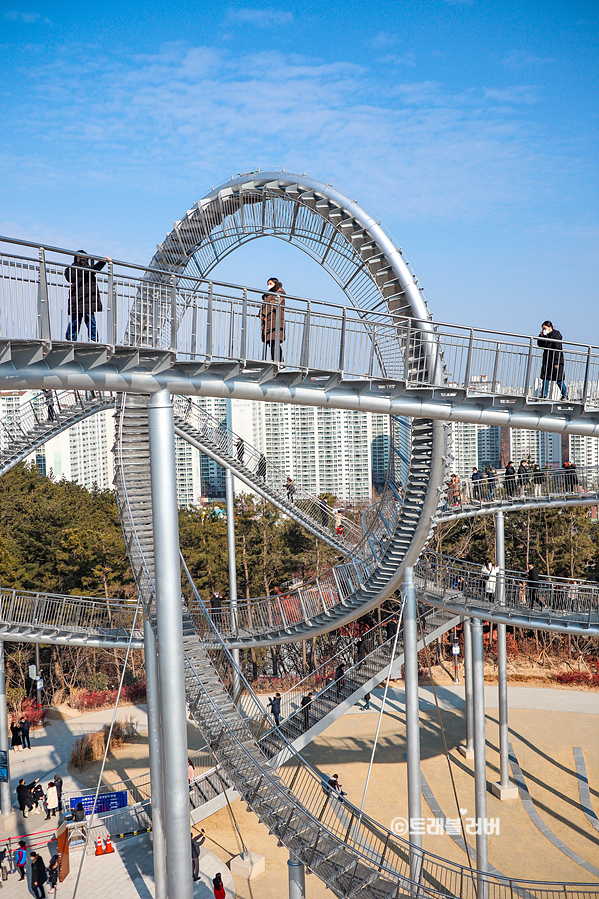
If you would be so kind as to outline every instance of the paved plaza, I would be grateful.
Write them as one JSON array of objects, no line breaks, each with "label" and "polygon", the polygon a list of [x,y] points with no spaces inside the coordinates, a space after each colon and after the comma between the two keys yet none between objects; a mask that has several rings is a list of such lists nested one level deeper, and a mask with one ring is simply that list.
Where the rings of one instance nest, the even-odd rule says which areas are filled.
[{"label": "paved plaza", "polygon": [[[561,843],[592,864],[599,858],[599,834],[583,815],[572,748],[579,745],[584,751],[592,803],[599,810],[599,746],[596,739],[599,714],[599,694],[595,692],[514,686],[509,688],[511,741],[534,805],[544,824]],[[194,886],[195,899],[212,899],[211,877],[221,871],[229,899],[278,899],[287,892],[287,853],[239,800],[202,822],[208,836],[200,861],[202,880]],[[501,834],[489,838],[490,861],[498,870],[513,877],[568,880],[595,883],[599,880],[554,846],[532,821],[521,798],[501,803],[488,792],[488,816],[500,818]],[[369,712],[357,704],[303,750],[307,759],[320,773],[337,773],[351,800],[359,805],[383,692],[382,688],[373,691]],[[390,688],[365,810],[386,826],[407,813],[405,749],[405,697],[399,681]],[[153,899],[151,837],[147,834],[118,842],[112,856],[86,856],[76,895],[87,898],[98,895],[98,882],[103,896],[130,899]],[[10,754],[13,789],[19,777],[47,779],[60,772],[66,790],[77,789],[78,783],[66,770],[73,739],[110,721],[112,709],[52,722],[32,733],[32,750]],[[422,771],[427,784],[443,813],[452,818],[454,801],[443,755],[431,687],[420,687]],[[450,751],[465,741],[463,685],[436,688]],[[266,873],[250,883],[238,877],[235,884],[226,864],[240,849],[232,814],[249,849],[266,857]],[[497,686],[485,686],[487,717],[487,782],[498,780]],[[460,800],[469,809],[473,793],[473,765],[453,752],[454,774]],[[443,857],[464,863],[465,855],[446,834],[425,837],[425,847]],[[72,853],[70,875],[59,888],[57,896],[72,899],[81,855]],[[3,887],[5,899],[30,895],[28,888],[12,873]],[[143,733],[147,725],[144,705],[119,709],[119,718],[132,716]],[[318,899],[331,895],[317,878],[311,875],[307,881],[307,897]],[[31,832],[48,826],[43,817],[32,815],[26,822]],[[13,837],[25,832],[20,814]],[[433,815],[424,799],[422,815]],[[139,758],[139,773],[148,767],[144,759]],[[40,851],[47,862],[51,846]]]}]

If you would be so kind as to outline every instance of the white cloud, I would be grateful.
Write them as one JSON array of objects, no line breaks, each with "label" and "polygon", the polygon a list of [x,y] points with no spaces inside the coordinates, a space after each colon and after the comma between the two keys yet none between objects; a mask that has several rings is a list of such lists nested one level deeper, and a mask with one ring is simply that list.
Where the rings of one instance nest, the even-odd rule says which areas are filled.
[{"label": "white cloud", "polygon": [[36,21],[40,18],[40,13],[28,13],[20,11],[12,10],[14,11],[8,11],[4,13],[4,18],[14,21],[20,21],[26,23],[32,23]]},{"label": "white cloud", "polygon": [[278,27],[282,26],[289,25],[293,22],[293,13],[290,11],[286,11],[269,8],[264,9],[260,9],[245,7],[230,9],[227,14],[227,21],[251,25],[260,28]]},{"label": "white cloud", "polygon": [[[241,54],[222,48],[169,46],[160,48],[155,54],[130,58],[88,55],[86,48],[65,47],[63,60],[24,76],[35,81],[26,92],[13,138],[14,154],[7,168],[24,184],[77,182],[110,191],[174,193],[185,195],[189,204],[212,184],[234,172],[275,165],[309,171],[355,195],[385,218],[389,215],[446,222],[456,218],[472,221],[536,206],[536,198],[554,183],[560,162],[535,129],[539,126],[522,118],[522,107],[534,101],[534,89],[526,85],[505,91],[493,89],[455,92],[435,81],[382,84],[376,72],[350,62],[331,63],[280,52]],[[25,147],[28,165],[21,165]]]},{"label": "white cloud", "polygon": [[502,65],[508,69],[519,70],[527,67],[544,65],[552,61],[548,58],[541,57],[522,50],[513,50],[507,57],[502,60]]}]

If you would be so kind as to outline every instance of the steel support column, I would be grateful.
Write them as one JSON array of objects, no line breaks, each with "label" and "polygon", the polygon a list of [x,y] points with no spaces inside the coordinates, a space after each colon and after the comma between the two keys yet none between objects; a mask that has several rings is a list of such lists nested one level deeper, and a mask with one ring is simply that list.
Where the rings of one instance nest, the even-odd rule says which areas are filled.
[{"label": "steel support column", "polygon": [[[422,836],[418,828],[414,829],[411,824],[421,818],[421,785],[418,678],[417,641],[417,611],[413,567],[408,567],[404,570],[403,589],[404,610],[403,614],[404,634],[404,665],[406,716],[406,744],[407,764],[409,839],[413,846],[422,848]],[[410,875],[412,880],[419,881],[422,855],[416,851],[410,851]]]},{"label": "steel support column", "polygon": [[41,673],[39,645],[37,642],[35,645],[35,655],[36,677],[36,700],[38,709],[41,709],[42,702],[41,701],[41,690],[38,685],[41,675]]},{"label": "steel support column", "polygon": [[149,759],[151,786],[152,830],[152,842],[155,894],[155,899],[167,899],[166,867],[166,852],[164,828],[164,809],[162,771],[160,748],[160,710],[156,642],[153,630],[149,621],[144,614],[144,647],[148,727]]},{"label": "steel support column", "polygon": [[465,693],[466,733],[466,744],[459,747],[459,751],[466,759],[474,759],[474,752],[473,735],[474,731],[473,716],[473,681],[472,658],[472,642],[471,619],[465,616],[463,625],[464,635],[464,671]]},{"label": "steel support column", "polygon": [[[475,810],[475,816],[477,825],[476,846],[477,857],[476,868],[481,872],[488,872],[488,854],[487,837],[484,826],[487,818],[486,779],[486,750],[485,727],[483,629],[480,619],[473,618],[471,623],[472,637],[474,737]],[[478,882],[478,899],[488,899],[488,880],[482,876]]]},{"label": "steel support column", "polygon": [[296,859],[290,851],[290,856],[287,862],[288,868],[289,899],[305,899],[306,894],[305,889],[305,871],[304,864]]},{"label": "steel support column", "polygon": [[[500,762],[500,782],[492,785],[492,792],[501,800],[518,798],[518,788],[510,783],[509,774],[508,696],[507,675],[507,625],[497,623],[498,670],[499,730]],[[505,546],[504,513],[501,509],[494,513],[495,528],[496,556],[495,562],[497,569],[496,601],[499,606],[505,606]]]},{"label": "steel support column", "polygon": [[158,667],[162,745],[163,783],[168,785],[169,796],[164,808],[164,824],[166,839],[167,896],[171,899],[193,899],[190,834],[185,687],[183,653],[182,606],[180,572],[173,407],[168,389],[152,395],[148,410],[153,529],[155,561],[156,621],[159,650]]},{"label": "steel support column", "polygon": [[6,753],[6,781],[0,781],[0,799],[1,815],[4,817],[9,815],[12,809],[12,801],[10,779],[10,751],[8,735],[7,705],[6,696],[5,671],[5,658],[4,641],[0,639],[0,750]]},{"label": "steel support column", "polygon": [[[226,501],[227,525],[228,568],[229,578],[229,589],[231,624],[231,630],[233,634],[237,634],[237,583],[235,537],[235,526],[234,485],[234,475],[229,467],[225,471]],[[239,694],[239,677],[237,671],[233,671],[233,697],[235,702]],[[231,651],[235,663],[239,668],[240,658],[240,650],[234,647]]]}]

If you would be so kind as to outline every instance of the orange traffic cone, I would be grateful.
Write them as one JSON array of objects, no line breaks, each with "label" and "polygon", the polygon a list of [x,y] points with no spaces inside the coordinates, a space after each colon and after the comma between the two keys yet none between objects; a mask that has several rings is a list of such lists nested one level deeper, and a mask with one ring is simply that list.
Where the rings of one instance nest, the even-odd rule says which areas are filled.
[{"label": "orange traffic cone", "polygon": [[105,854],[109,854],[114,852],[115,851],[113,846],[111,842],[110,835],[107,835],[106,842]]},{"label": "orange traffic cone", "polygon": [[104,851],[101,838],[99,837],[98,837],[95,854],[97,856],[104,854]]}]

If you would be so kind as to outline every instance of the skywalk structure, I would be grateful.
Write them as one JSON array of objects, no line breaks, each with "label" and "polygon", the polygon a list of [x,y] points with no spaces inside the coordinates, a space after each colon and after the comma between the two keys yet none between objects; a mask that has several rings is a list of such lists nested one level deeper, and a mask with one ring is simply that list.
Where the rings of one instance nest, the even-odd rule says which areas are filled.
[{"label": "skywalk structure", "polygon": [[[417,833],[407,843],[347,804],[341,809],[298,753],[293,727],[275,728],[238,667],[238,648],[287,642],[326,632],[362,615],[403,585],[403,645],[407,699],[408,799],[410,818],[421,818],[417,678],[416,589],[443,612],[447,627],[461,614],[471,620],[473,675],[471,700],[477,818],[486,818],[485,757],[481,619],[591,635],[599,633],[599,604],[596,590],[579,591],[575,603],[544,601],[545,608],[522,607],[505,574],[499,576],[496,604],[483,603],[466,571],[452,575],[452,560],[419,556],[445,503],[444,483],[449,452],[444,421],[455,420],[599,436],[599,349],[564,343],[568,401],[539,400],[540,352],[533,337],[491,334],[433,322],[417,280],[399,248],[374,218],[330,185],[288,173],[250,173],[212,191],[175,224],[147,268],[111,262],[97,276],[104,311],[98,317],[98,340],[64,340],[69,322],[63,269],[72,260],[65,251],[5,239],[6,252],[1,256],[0,387],[72,391],[73,420],[105,406],[107,393],[116,394],[115,483],[124,533],[144,613],[141,625],[131,604],[115,622],[112,608],[86,618],[74,598],[63,618],[60,597],[2,595],[2,635],[10,639],[102,641],[121,646],[127,628],[137,642],[144,636],[148,682],[156,896],[191,898],[185,716],[190,709],[226,779],[291,852],[297,890],[306,865],[340,897],[544,895],[550,887],[506,880],[489,869],[485,834],[477,835],[475,872],[424,852]],[[310,495],[290,504],[266,472],[235,453],[234,435],[211,425],[187,399],[172,401],[173,394],[220,396],[358,409],[412,418],[406,476],[400,488],[391,451],[387,482],[381,500],[364,514],[361,532],[338,535],[331,512]],[[344,554],[341,562],[312,583],[286,595],[240,602],[232,586],[230,601],[211,618],[189,577],[181,584],[177,522],[174,441],[176,432]],[[271,235],[295,244],[323,266],[347,295],[348,306],[286,296],[284,344],[275,343],[268,361],[260,335],[260,292],[208,279],[213,266],[246,241]],[[58,425],[38,420],[15,437],[4,468],[19,460]],[[502,759],[501,789],[507,789],[507,708],[504,691],[500,704]],[[497,499],[476,511],[496,514],[498,559],[504,571],[502,531],[504,508]],[[547,494],[540,502],[592,502],[597,496]],[[560,894],[581,895],[584,886],[559,884]]]}]

